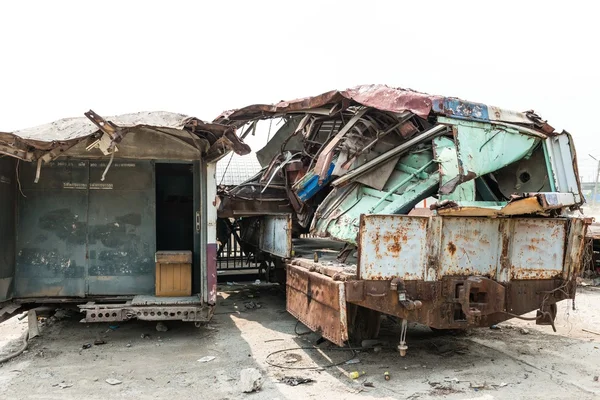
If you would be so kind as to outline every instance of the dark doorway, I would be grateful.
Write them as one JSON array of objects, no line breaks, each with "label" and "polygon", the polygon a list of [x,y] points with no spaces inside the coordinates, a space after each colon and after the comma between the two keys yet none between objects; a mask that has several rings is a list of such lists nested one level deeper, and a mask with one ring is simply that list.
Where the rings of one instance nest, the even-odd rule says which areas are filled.
[{"label": "dark doorway", "polygon": [[194,251],[194,225],[193,164],[177,164],[157,163],[155,168],[156,174],[156,251],[177,250],[185,250]]}]

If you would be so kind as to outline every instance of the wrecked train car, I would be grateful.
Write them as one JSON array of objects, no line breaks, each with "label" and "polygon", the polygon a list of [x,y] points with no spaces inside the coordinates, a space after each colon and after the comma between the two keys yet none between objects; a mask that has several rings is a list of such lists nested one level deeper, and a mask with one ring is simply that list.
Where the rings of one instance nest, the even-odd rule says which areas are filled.
[{"label": "wrecked train car", "polygon": [[[514,112],[482,104],[377,85],[368,85],[270,105],[254,105],[224,113],[214,121],[239,127],[243,135],[254,130],[259,119],[281,119],[283,124],[257,156],[264,169],[251,180],[220,193],[219,217],[238,220],[243,228],[241,240],[267,256],[274,268],[285,266],[288,311],[313,330],[340,346],[350,338],[373,336],[378,330],[379,313],[400,317],[406,330],[406,321],[415,321],[438,329],[459,329],[488,326],[538,309],[537,323],[553,324],[557,301],[575,297],[575,277],[579,271],[587,220],[573,216],[583,201],[572,137],[566,132],[558,132],[532,111]],[[430,208],[418,208],[429,198]]]},{"label": "wrecked train car", "polygon": [[0,318],[5,319],[17,310],[43,303],[78,303],[86,322],[129,320],[127,319],[205,321],[211,317],[216,299],[216,253],[215,162],[231,150],[243,155],[250,150],[237,137],[233,128],[167,112],[134,113],[105,119],[90,111],[84,117],[59,120],[50,124],[11,133],[0,133]]}]

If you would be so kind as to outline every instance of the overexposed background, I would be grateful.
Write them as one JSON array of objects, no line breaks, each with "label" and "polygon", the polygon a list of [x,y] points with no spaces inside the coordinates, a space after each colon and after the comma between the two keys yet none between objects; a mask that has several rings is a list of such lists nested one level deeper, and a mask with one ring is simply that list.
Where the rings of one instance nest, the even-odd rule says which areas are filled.
[{"label": "overexposed background", "polygon": [[[595,119],[598,94],[600,90],[598,50],[599,31],[597,2],[449,1],[406,2],[394,1],[188,1],[26,1],[0,2],[0,131],[10,131],[48,122],[62,117],[79,116],[91,108],[103,116],[146,110],[167,110],[210,120],[226,109],[305,96],[366,83],[379,83],[470,100],[522,111],[533,108],[558,129],[566,129],[575,136],[582,179],[592,181],[596,164],[587,153],[600,158],[600,129]],[[264,143],[264,136],[248,139],[256,151]]]}]

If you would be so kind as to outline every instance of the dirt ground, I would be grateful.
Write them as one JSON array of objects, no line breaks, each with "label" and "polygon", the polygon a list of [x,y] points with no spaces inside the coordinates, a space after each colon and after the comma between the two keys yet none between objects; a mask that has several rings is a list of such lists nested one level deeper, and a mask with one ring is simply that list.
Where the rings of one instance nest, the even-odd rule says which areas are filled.
[{"label": "dirt ground", "polygon": [[[206,327],[196,328],[193,324],[169,323],[167,332],[156,332],[154,323],[135,321],[117,324],[81,324],[77,313],[43,325],[42,336],[33,339],[27,352],[0,366],[0,398],[5,399],[242,399],[482,399],[589,399],[600,397],[600,383],[594,379],[600,374],[600,336],[582,330],[600,331],[600,290],[580,288],[574,312],[571,302],[560,302],[557,323],[558,333],[553,333],[551,327],[515,320],[502,324],[500,329],[481,329],[458,336],[437,334],[424,327],[409,326],[407,357],[401,358],[395,349],[399,336],[399,327],[395,321],[384,320],[381,337],[390,344],[379,352],[341,350],[324,342],[313,348],[318,338],[315,334],[303,334],[307,330],[285,311],[284,294],[278,286],[222,286],[220,304],[212,322]],[[5,354],[18,346],[16,341],[26,328],[26,321],[14,318],[0,325],[0,353]],[[258,393],[244,394],[239,388],[240,370],[251,367],[258,369],[264,378],[262,388]],[[309,378],[314,382],[291,386],[280,381],[286,377]],[[82,346],[98,339],[107,343],[83,350]],[[122,382],[113,386],[105,381],[111,377]],[[197,361],[206,356],[216,357],[207,363]],[[347,376],[355,371],[362,375],[354,380]],[[360,360],[355,364],[342,364],[349,359]],[[383,379],[387,370],[391,380]],[[285,369],[268,363],[284,365]],[[338,367],[326,367],[341,362]]]}]

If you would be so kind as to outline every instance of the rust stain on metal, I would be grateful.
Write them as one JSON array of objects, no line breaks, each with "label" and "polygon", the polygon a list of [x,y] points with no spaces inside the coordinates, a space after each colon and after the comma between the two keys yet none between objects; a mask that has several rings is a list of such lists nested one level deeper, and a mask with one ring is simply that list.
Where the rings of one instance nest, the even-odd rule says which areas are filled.
[{"label": "rust stain on metal", "polygon": [[456,252],[456,247],[453,242],[449,242],[447,246],[449,251],[451,255],[454,255]]}]

